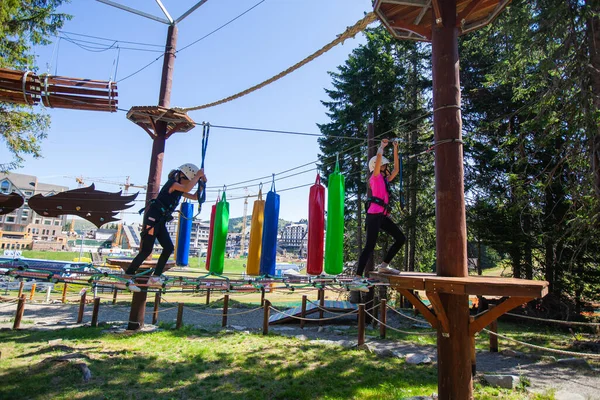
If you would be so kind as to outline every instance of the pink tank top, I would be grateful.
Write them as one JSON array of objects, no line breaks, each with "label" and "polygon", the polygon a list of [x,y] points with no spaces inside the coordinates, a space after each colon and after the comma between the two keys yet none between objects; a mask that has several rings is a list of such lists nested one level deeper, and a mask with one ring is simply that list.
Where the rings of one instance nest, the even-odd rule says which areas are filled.
[{"label": "pink tank top", "polygon": [[[384,179],[383,173],[376,176],[372,175],[369,181],[370,187],[372,192],[372,196],[380,198],[384,200],[385,204],[389,204],[389,197]],[[371,203],[369,208],[367,211],[368,214],[377,214],[384,213],[384,215],[388,215],[384,207],[374,203]]]}]

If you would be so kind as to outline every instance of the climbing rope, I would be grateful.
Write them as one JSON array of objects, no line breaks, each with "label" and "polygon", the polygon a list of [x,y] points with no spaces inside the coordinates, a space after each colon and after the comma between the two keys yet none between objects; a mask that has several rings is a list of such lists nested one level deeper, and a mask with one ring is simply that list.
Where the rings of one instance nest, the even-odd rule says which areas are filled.
[{"label": "climbing rope", "polygon": [[506,313],[506,315],[527,319],[538,321],[549,322],[560,324],[578,326],[593,326],[600,327],[600,323],[592,323],[572,321],[568,321],[551,319],[546,319],[516,314],[510,313]]},{"label": "climbing rope", "polygon": [[198,106],[185,108],[176,108],[176,110],[183,112],[193,111],[208,108],[229,102],[253,92],[266,86],[284,77],[317,58],[339,44],[344,42],[346,39],[354,37],[357,34],[365,29],[370,24],[376,20],[377,16],[372,12],[371,12],[352,26],[347,28],[345,31],[334,40],[306,58],[282,72],[267,80],[250,88],[236,94],[214,102]]},{"label": "climbing rope", "polygon": [[520,344],[527,347],[548,352],[577,357],[589,358],[600,359],[600,354],[586,353],[582,353],[562,350],[549,348],[528,343],[524,342],[496,333],[484,328],[483,331],[484,331],[491,335]]}]

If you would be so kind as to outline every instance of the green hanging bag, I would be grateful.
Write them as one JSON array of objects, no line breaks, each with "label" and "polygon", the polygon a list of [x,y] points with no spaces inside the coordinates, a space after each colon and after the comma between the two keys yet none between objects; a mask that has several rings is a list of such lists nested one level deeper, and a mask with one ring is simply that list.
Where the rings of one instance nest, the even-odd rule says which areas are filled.
[{"label": "green hanging bag", "polygon": [[212,246],[210,264],[209,270],[211,273],[220,275],[223,273],[224,265],[224,261],[229,221],[229,204],[226,200],[226,195],[224,191],[222,198],[217,204],[216,210]]},{"label": "green hanging bag", "polygon": [[329,176],[328,183],[327,221],[325,256],[325,273],[331,275],[337,275],[342,273],[343,269],[344,228],[345,179],[339,169],[339,162],[336,162],[335,171]]}]

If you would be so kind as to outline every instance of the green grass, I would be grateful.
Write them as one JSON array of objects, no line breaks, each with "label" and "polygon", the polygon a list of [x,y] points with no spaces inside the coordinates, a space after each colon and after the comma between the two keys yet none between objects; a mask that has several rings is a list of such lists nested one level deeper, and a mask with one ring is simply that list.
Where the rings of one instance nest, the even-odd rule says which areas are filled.
[{"label": "green grass", "polygon": [[[31,258],[51,260],[68,261],[73,261],[79,258],[81,252],[68,252],[46,251],[42,251],[22,250],[22,256],[26,258]],[[90,252],[83,252],[81,257],[86,257],[90,258]]]},{"label": "green grass", "polygon": [[[100,328],[78,328],[53,331],[0,331],[0,380],[0,398],[5,399],[183,399],[190,398],[215,399],[400,399],[413,396],[428,395],[437,391],[436,369],[432,366],[408,366],[399,358],[380,359],[375,355],[360,351],[320,345],[287,337],[272,335],[267,336],[239,333],[222,333],[216,334],[185,327],[180,331],[171,330],[142,334],[104,334]],[[475,384],[475,391],[477,399],[525,399],[528,395],[522,391],[512,393]],[[65,362],[45,361],[76,353],[87,364],[92,374],[92,381],[83,384],[81,372],[72,364]],[[49,340],[62,339],[58,344],[50,345]]]}]

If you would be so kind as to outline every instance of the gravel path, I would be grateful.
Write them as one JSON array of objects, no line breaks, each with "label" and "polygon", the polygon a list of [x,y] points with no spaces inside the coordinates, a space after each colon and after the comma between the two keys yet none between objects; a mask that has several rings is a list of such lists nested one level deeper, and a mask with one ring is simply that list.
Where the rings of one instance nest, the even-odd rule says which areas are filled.
[{"label": "gravel path", "polygon": [[[477,373],[507,374],[527,377],[531,383],[529,390],[541,393],[554,388],[556,400],[600,400],[600,372],[577,362],[564,364],[555,362],[552,358],[531,356],[520,353],[509,355],[484,351],[477,354]],[[58,329],[89,325],[92,315],[92,304],[86,306],[82,324],[77,324],[78,304],[26,304],[21,329]],[[347,333],[349,329],[356,326],[356,316],[347,316],[328,323],[321,328],[315,323],[307,323],[305,329],[300,329],[298,324],[275,325],[270,327],[270,331],[289,336],[294,336],[302,340],[317,340],[323,343],[335,344],[347,347],[355,347],[357,338]],[[436,350],[434,346],[421,346],[367,337],[368,349],[383,356],[399,356],[414,353],[430,357],[435,364]],[[262,331],[263,315],[262,309],[240,309],[230,308],[227,329],[240,330],[258,333]],[[185,307],[183,319],[185,325],[190,325],[209,330],[220,330],[222,321],[221,309]],[[129,318],[130,306],[103,303],[100,307],[99,322],[123,330]],[[16,309],[16,303],[0,303],[0,328],[12,328],[12,322]],[[158,321],[176,322],[177,307],[173,304],[162,303]],[[405,330],[410,329],[410,323],[393,313],[388,313],[388,324]],[[151,330],[153,307],[148,307],[146,311],[145,324]],[[311,318],[317,318],[319,314],[313,314]]]}]

